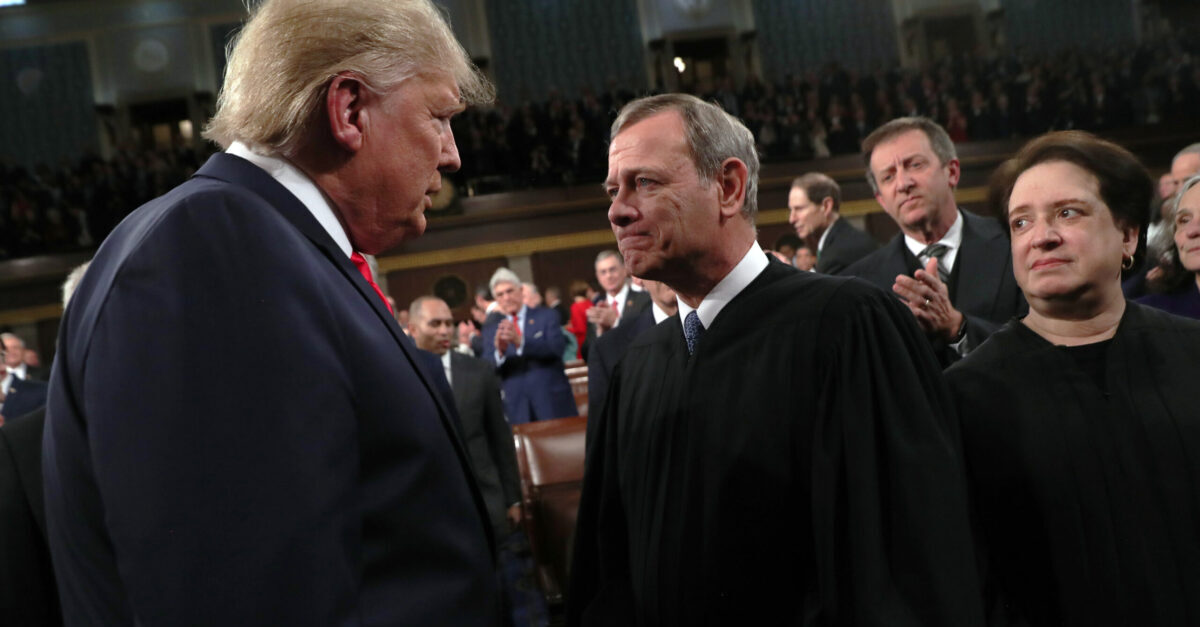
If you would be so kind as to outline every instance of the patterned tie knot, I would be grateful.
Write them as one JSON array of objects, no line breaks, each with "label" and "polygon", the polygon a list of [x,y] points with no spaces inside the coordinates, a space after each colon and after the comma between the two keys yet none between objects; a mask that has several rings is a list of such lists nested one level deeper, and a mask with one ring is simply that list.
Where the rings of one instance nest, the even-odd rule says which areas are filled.
[{"label": "patterned tie knot", "polygon": [[697,313],[693,309],[686,317],[684,323],[684,333],[688,349],[689,355],[693,354],[697,343],[703,335],[705,329],[699,318]]},{"label": "patterned tie knot", "polygon": [[923,263],[927,262],[930,258],[937,258],[937,267],[939,278],[942,282],[947,282],[949,278],[949,274],[943,262],[943,256],[951,250],[948,245],[940,243],[933,243],[923,249],[918,256]]}]

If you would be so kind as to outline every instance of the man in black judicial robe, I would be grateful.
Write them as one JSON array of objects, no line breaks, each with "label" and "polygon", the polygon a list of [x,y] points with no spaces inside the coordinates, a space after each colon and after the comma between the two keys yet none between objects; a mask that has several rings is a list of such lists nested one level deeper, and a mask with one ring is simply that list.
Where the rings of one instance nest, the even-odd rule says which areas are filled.
[{"label": "man in black judicial robe", "polygon": [[[616,368],[590,451],[579,515],[567,617],[568,625],[982,625],[983,619],[967,511],[965,480],[947,393],[925,339],[899,301],[862,281],[804,273],[767,258],[754,239],[758,161],[750,131],[715,106],[686,95],[666,94],[629,103],[614,123],[606,187],[613,201],[608,214],[626,263],[636,277],[663,281],[678,293],[679,313],[636,338]],[[716,138],[693,146],[687,138]]]}]

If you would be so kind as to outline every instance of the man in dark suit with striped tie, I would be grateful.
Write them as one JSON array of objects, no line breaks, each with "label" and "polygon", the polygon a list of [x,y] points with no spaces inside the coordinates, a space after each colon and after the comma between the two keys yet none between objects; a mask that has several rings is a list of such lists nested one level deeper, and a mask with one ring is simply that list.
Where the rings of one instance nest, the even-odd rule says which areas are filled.
[{"label": "man in dark suit with striped tie", "polygon": [[1000,224],[958,208],[954,194],[961,170],[954,146],[945,130],[928,118],[910,117],[893,120],[873,132],[862,144],[868,179],[878,202],[902,230],[890,243],[845,269],[841,274],[861,277],[901,298],[926,334],[943,365],[949,365],[980,344],[1003,323],[1026,310],[1026,304],[1014,280],[1009,242]]}]

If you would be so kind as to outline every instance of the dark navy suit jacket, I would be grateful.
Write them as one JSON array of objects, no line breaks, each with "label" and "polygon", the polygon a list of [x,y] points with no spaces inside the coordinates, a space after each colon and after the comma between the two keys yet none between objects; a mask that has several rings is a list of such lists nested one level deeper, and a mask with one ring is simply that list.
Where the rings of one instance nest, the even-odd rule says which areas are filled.
[{"label": "dark navy suit jacket", "polygon": [[302,204],[265,172],[238,157],[218,153],[188,182],[132,213],[103,243],[63,317],[51,380],[43,458],[49,542],[67,624],[139,625],[493,625],[498,620],[490,525],[451,414],[426,371],[415,362],[416,349],[354,266]]},{"label": "dark navy suit jacket", "polygon": [[518,355],[515,346],[509,345],[503,364],[497,364],[495,344],[495,335],[503,316],[490,317],[481,331],[484,358],[495,367],[501,379],[505,412],[511,424],[520,424],[532,421],[574,416],[578,413],[570,386],[566,378],[562,358],[567,343],[556,311],[544,307],[526,308],[526,319],[522,330],[523,342],[522,354]]},{"label": "dark navy suit jacket", "polygon": [[48,383],[31,379],[19,380],[12,381],[9,392],[4,402],[1,414],[9,421],[20,418],[44,406],[46,402]]}]

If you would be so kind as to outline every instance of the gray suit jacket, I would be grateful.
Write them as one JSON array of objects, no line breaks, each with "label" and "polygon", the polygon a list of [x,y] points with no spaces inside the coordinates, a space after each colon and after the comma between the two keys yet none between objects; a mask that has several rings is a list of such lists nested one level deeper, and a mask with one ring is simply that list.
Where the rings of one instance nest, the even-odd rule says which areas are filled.
[{"label": "gray suit jacket", "polygon": [[488,514],[498,539],[508,536],[509,526],[506,516],[506,508],[522,500],[512,431],[503,413],[499,379],[492,364],[451,350],[451,386],[463,429],[463,437]]}]

